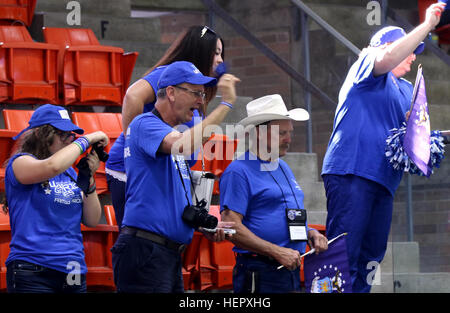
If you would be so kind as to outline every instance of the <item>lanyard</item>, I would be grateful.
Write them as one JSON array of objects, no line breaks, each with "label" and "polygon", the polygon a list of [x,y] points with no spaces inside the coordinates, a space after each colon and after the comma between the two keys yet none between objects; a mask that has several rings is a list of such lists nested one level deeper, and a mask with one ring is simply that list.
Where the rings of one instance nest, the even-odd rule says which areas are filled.
[{"label": "lanyard", "polygon": [[[288,184],[295,199],[298,210],[300,207],[294,191],[284,170],[280,162],[279,166]],[[271,172],[273,172],[269,170],[267,170],[272,178],[279,188],[283,196],[283,199],[285,203],[286,208],[288,208],[287,201],[284,193],[283,190],[278,182]],[[260,160],[261,164],[267,169],[267,168],[264,163]]]}]

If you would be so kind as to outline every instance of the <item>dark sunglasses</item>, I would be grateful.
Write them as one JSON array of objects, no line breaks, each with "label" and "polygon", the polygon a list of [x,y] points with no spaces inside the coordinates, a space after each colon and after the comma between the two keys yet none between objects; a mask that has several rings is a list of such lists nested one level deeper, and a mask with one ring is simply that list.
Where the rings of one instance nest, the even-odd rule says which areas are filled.
[{"label": "dark sunglasses", "polygon": [[70,131],[63,131],[57,130],[57,134],[63,142],[64,142],[70,138],[70,141],[72,141],[76,138],[76,134]]}]

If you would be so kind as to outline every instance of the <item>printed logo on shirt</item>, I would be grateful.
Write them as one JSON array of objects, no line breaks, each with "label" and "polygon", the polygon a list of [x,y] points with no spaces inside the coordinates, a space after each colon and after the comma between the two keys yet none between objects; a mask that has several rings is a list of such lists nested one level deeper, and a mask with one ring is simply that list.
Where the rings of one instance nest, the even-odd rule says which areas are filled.
[{"label": "printed logo on shirt", "polygon": [[76,194],[74,191],[80,188],[73,182],[60,182],[50,181],[44,190],[46,195],[51,195],[53,190],[55,198],[53,202],[56,202],[68,205],[72,203],[82,203],[81,193]]},{"label": "printed logo on shirt", "polygon": [[172,155],[172,160],[176,169],[177,169],[178,172],[178,165],[183,178],[184,179],[188,179],[190,178],[188,172],[188,171],[184,157],[180,155]]},{"label": "printed logo on shirt", "polygon": [[125,147],[124,150],[124,158],[130,157],[131,156],[130,149],[129,147]]}]

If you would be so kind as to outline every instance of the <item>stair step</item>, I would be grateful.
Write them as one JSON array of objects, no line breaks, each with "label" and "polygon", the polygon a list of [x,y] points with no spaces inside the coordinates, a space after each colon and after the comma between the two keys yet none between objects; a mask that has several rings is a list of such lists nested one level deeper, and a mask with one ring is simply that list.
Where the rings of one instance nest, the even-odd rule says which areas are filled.
[{"label": "stair step", "polygon": [[306,153],[292,152],[288,152],[282,159],[287,162],[294,174],[298,183],[302,186],[303,183],[308,182],[317,182],[318,178],[317,159],[317,155],[314,153]]},{"label": "stair step", "polygon": [[450,273],[446,272],[424,273],[419,273],[411,272],[409,273],[393,273],[381,274],[381,284],[372,286],[371,293],[437,293],[448,292],[450,289]]}]

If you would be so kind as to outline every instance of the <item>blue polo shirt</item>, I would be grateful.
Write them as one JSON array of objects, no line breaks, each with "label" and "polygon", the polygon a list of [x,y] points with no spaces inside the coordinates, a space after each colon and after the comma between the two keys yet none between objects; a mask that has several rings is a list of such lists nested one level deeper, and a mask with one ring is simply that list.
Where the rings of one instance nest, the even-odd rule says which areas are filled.
[{"label": "blue polo shirt", "polygon": [[127,175],[125,212],[122,225],[135,227],[161,235],[179,243],[187,243],[191,241],[194,229],[188,226],[182,219],[184,209],[188,203],[178,169],[179,166],[186,187],[187,197],[191,200],[190,179],[188,169],[182,156],[158,153],[158,149],[166,135],[175,130],[149,111],[138,116],[132,121],[127,131],[124,150],[126,171]]},{"label": "blue polo shirt", "polygon": [[[277,169],[272,168],[269,162],[262,161],[248,150],[244,155],[233,161],[224,172],[220,180],[220,205],[221,211],[227,208],[244,216],[242,222],[254,235],[279,246],[291,248],[297,250],[301,253],[305,252],[306,242],[291,242],[290,239],[286,212],[286,208],[293,209],[304,209],[303,203],[304,195],[293,174],[286,162],[280,159]],[[239,253],[247,253],[248,251],[234,246],[233,250]]]},{"label": "blue polo shirt", "polygon": [[393,169],[385,156],[386,139],[390,134],[391,129],[400,127],[405,120],[405,113],[409,110],[413,87],[409,82],[403,79],[398,79],[390,72],[377,77],[372,74],[376,55],[374,50],[363,50],[358,60],[353,64],[339,93],[339,103],[336,109],[333,130],[323,162],[322,174],[335,174],[340,175],[353,174],[376,182],[385,186],[393,196],[402,178],[402,172]]},{"label": "blue polo shirt", "polygon": [[[13,171],[12,164],[15,159],[25,154],[17,154],[11,158],[7,166],[5,174],[5,189],[7,196],[9,210],[11,230],[10,252],[5,263],[8,264],[14,260],[26,261],[59,271],[69,273],[73,268],[69,263],[73,261],[80,263],[80,272],[84,274],[87,270],[84,257],[84,250],[81,229],[82,209],[83,205],[81,191],[77,185],[64,172],[50,179],[47,185],[42,183],[24,185],[17,181]],[[71,167],[65,171],[76,181],[77,176],[75,170]]]}]

